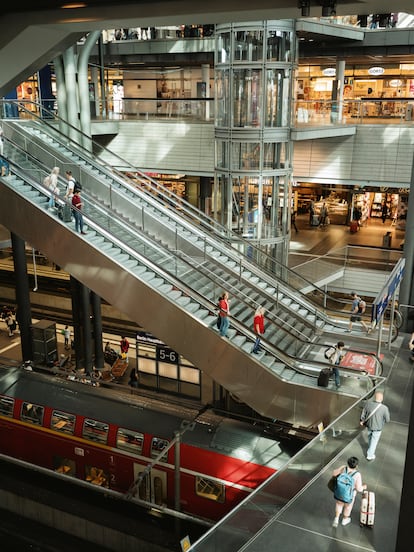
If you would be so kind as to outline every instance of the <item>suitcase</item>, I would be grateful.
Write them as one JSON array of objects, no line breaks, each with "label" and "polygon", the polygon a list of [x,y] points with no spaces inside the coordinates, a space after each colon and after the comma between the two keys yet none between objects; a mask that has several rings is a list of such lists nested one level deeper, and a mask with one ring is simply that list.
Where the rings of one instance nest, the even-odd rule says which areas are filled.
[{"label": "suitcase", "polygon": [[324,387],[328,387],[329,383],[330,375],[331,377],[332,372],[331,370],[327,368],[323,368],[320,372],[318,378],[318,386]]},{"label": "suitcase", "polygon": [[311,226],[318,226],[319,224],[319,216],[317,215],[313,215],[312,218],[311,222]]},{"label": "suitcase", "polygon": [[66,204],[64,204],[62,208],[62,218],[63,222],[71,222],[72,218],[72,211],[70,205]]},{"label": "suitcase", "polygon": [[350,232],[352,233],[356,233],[358,230],[358,221],[354,220],[353,219],[350,223]]},{"label": "suitcase", "polygon": [[371,491],[364,491],[361,501],[360,522],[360,526],[372,527],[374,526],[375,516],[375,493]]}]

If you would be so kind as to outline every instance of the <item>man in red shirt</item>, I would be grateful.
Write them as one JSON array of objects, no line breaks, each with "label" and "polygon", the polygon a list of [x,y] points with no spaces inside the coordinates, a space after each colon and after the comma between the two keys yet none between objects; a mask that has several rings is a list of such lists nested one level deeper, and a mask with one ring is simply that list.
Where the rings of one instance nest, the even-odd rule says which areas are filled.
[{"label": "man in red shirt", "polygon": [[126,336],[122,336],[120,343],[120,345],[121,355],[125,355],[125,358],[128,359],[128,353],[130,344]]},{"label": "man in red shirt", "polygon": [[260,350],[260,345],[261,337],[264,333],[264,313],[265,309],[260,305],[255,311],[254,320],[254,330],[256,335],[256,339],[251,353],[258,354]]},{"label": "man in red shirt", "polygon": [[83,216],[81,211],[83,204],[80,195],[80,191],[78,190],[73,194],[72,198],[72,202],[73,210],[75,221],[75,228],[76,232],[79,232],[84,235],[87,233],[83,231]]}]

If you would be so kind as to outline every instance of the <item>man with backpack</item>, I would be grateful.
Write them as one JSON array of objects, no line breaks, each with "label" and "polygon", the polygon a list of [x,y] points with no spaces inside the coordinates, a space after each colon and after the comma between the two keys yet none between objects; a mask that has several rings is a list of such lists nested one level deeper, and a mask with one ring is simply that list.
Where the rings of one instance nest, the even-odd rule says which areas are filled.
[{"label": "man with backpack", "polygon": [[364,329],[368,334],[370,330],[366,324],[362,319],[362,315],[365,313],[366,307],[366,302],[355,292],[351,293],[352,300],[351,313],[349,327],[347,331],[349,332],[352,330],[352,326],[354,322],[360,322]]},{"label": "man with backpack", "polygon": [[338,389],[341,385],[339,369],[338,368],[342,359],[345,355],[345,352],[343,350],[345,345],[343,341],[339,341],[336,345],[329,348],[325,351],[325,356],[329,361],[332,366],[332,372],[334,376],[336,388]]},{"label": "man with backpack", "polygon": [[334,488],[334,497],[336,501],[335,510],[335,517],[332,524],[334,528],[338,527],[340,517],[343,512],[343,518],[341,524],[345,526],[351,523],[351,513],[357,492],[362,492],[367,489],[367,485],[363,484],[360,472],[357,469],[359,461],[357,457],[353,456],[347,460],[347,464],[335,469],[332,474],[335,479]]}]

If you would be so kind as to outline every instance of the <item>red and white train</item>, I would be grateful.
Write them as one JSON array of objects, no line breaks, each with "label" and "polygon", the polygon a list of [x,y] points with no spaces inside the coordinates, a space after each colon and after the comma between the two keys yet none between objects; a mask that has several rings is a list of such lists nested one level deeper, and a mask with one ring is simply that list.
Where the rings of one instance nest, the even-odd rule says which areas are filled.
[{"label": "red and white train", "polygon": [[151,503],[174,508],[175,485],[174,444],[151,470],[144,470],[167,446],[184,424],[194,422],[181,436],[180,449],[180,511],[211,520],[218,520],[265,480],[289,461],[289,453],[282,450],[279,442],[264,436],[262,428],[218,415],[208,411],[197,416],[197,412],[186,407],[172,406],[135,395],[123,394],[21,369],[0,367],[0,453],[108,488],[126,493],[142,473],[142,480],[134,495]]}]

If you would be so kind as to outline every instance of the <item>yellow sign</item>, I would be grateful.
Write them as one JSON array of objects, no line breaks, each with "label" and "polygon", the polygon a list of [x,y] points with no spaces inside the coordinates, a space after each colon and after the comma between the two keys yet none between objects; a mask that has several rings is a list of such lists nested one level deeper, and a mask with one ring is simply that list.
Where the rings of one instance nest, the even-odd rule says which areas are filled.
[{"label": "yellow sign", "polygon": [[186,536],[180,541],[181,547],[182,552],[186,552],[190,549],[191,545],[190,540],[188,536]]}]

